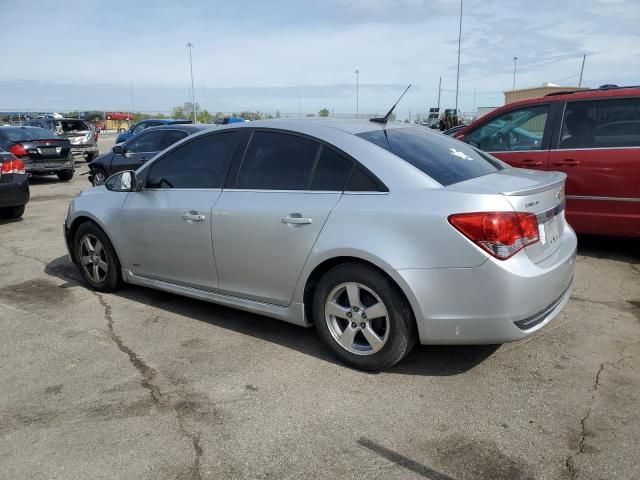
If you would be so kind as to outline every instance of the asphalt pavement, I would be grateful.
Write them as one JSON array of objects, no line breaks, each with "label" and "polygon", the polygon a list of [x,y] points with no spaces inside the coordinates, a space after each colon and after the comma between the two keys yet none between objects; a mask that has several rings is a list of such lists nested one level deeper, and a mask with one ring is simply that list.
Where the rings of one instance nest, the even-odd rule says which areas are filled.
[{"label": "asphalt pavement", "polygon": [[[373,478],[396,479],[640,478],[640,251],[637,240],[581,237],[572,298],[560,316],[540,332],[521,342],[499,346],[453,347],[419,347],[392,370],[374,375],[353,370],[335,361],[321,344],[314,330],[166,293],[130,286],[114,294],[99,294],[87,288],[66,255],[61,226],[70,200],[81,190],[90,187],[81,161],[73,181],[65,183],[52,176],[31,179],[31,200],[21,221],[0,221],[0,479],[190,479],[263,478],[286,479]],[[100,151],[109,149],[114,137],[101,136]]]}]

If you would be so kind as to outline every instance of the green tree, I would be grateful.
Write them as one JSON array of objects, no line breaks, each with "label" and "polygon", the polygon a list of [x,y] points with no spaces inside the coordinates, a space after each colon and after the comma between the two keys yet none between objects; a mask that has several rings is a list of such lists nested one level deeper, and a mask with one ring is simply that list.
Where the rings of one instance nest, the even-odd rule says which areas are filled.
[{"label": "green tree", "polygon": [[327,108],[324,108],[319,111],[319,116],[322,117],[328,117],[330,112],[329,111]]},{"label": "green tree", "polygon": [[281,114],[280,114],[279,110],[276,110],[275,118],[277,119],[281,118]]},{"label": "green tree", "polygon": [[198,113],[197,119],[199,123],[210,123],[213,119],[213,115],[209,112],[206,110],[204,110]]}]

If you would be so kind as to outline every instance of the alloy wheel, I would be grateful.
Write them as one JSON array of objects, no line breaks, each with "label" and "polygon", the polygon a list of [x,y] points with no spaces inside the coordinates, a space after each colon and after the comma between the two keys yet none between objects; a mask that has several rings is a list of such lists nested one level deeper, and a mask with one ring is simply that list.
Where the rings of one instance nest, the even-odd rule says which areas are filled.
[{"label": "alloy wheel", "polygon": [[94,173],[93,178],[93,185],[95,186],[99,186],[104,184],[106,179],[106,175],[103,171],[99,170],[98,170]]},{"label": "alloy wheel", "polygon": [[337,286],[329,293],[325,306],[325,319],[330,332],[335,341],[343,348],[352,354],[361,355],[371,355],[379,351],[387,342],[390,330],[389,315],[386,307],[378,295],[371,288],[356,282],[346,282]]},{"label": "alloy wheel", "polygon": [[106,250],[98,238],[91,234],[86,234],[81,239],[79,256],[81,265],[84,271],[94,283],[99,284],[104,281],[108,273],[108,260]]}]

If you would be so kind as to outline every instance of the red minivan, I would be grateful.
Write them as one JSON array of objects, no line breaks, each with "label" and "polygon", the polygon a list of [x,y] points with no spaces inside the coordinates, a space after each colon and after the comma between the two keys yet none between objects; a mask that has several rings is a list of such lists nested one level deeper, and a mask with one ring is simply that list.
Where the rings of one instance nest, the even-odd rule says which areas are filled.
[{"label": "red minivan", "polygon": [[552,94],[544,97],[508,104],[475,121],[455,134],[456,138],[487,152],[515,167],[545,170],[564,171],[568,176],[566,187],[566,212],[568,221],[577,232],[607,235],[640,236],[640,87],[611,87],[598,89]]}]

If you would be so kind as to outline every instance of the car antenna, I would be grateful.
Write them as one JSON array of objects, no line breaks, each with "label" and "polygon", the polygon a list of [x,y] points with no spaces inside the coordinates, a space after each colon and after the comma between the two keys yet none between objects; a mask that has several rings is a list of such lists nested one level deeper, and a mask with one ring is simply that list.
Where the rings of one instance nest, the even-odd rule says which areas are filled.
[{"label": "car antenna", "polygon": [[393,106],[391,108],[384,117],[372,118],[369,120],[372,122],[386,124],[388,120],[388,119],[394,110],[397,105],[411,86],[411,84],[409,84],[409,85],[404,91]]}]

